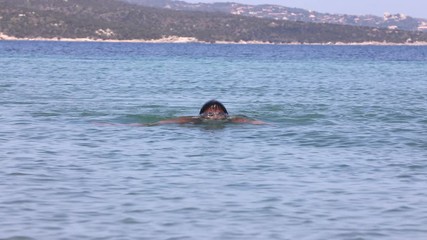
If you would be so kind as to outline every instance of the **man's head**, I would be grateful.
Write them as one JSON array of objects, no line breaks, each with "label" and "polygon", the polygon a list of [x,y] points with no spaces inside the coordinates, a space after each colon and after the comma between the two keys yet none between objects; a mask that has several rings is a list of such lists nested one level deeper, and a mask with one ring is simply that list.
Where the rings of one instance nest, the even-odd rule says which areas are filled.
[{"label": "man's head", "polygon": [[223,104],[218,101],[214,100],[213,100],[206,102],[203,106],[200,111],[200,117],[204,118],[205,119],[218,120],[222,120],[227,118],[228,117],[228,113],[226,109]]}]

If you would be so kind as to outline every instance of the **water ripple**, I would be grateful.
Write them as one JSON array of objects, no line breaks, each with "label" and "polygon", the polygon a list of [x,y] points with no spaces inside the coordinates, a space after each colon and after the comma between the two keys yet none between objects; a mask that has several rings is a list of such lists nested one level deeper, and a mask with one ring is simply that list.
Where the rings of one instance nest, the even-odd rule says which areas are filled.
[{"label": "water ripple", "polygon": [[[425,239],[427,235],[427,196],[425,192],[427,163],[426,118],[425,47],[275,46],[252,45],[148,44],[4,42],[0,43],[2,82],[0,86],[0,164],[0,213],[2,217],[0,239],[296,239]],[[197,115],[202,104],[213,97],[221,100],[232,115],[244,115],[269,123],[265,125],[213,124],[180,124],[145,127],[140,125],[174,117]]]}]

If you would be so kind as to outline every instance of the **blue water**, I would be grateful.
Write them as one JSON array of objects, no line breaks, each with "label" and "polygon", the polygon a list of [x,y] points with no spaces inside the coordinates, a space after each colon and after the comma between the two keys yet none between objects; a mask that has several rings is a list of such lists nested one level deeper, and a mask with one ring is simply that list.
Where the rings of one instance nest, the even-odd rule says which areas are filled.
[{"label": "blue water", "polygon": [[[427,240],[427,47],[383,46],[311,46],[91,43],[0,41],[0,239],[112,239],[387,239]],[[243,115],[267,122],[267,125],[226,124],[137,126],[173,117],[196,115],[203,103],[214,98],[222,101],[231,115]]]}]

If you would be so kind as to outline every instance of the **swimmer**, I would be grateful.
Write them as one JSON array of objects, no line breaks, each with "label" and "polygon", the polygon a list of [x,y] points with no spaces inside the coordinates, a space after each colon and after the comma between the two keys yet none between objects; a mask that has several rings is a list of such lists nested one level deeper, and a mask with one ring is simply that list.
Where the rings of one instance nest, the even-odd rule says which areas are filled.
[{"label": "swimmer", "polygon": [[225,107],[222,103],[216,100],[210,100],[203,105],[200,111],[198,116],[186,116],[165,120],[157,122],[152,124],[147,125],[171,124],[183,124],[190,123],[194,124],[205,123],[214,123],[218,122],[219,123],[225,122],[235,123],[260,124],[265,124],[267,123],[257,120],[249,119],[245,117],[239,116],[229,116],[228,112]]}]

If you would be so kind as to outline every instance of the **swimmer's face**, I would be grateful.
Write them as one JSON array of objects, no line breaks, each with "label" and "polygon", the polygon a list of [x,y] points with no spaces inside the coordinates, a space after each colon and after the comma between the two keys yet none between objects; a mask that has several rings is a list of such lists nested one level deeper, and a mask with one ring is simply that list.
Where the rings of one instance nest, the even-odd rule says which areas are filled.
[{"label": "swimmer's face", "polygon": [[212,106],[208,108],[205,112],[201,114],[201,117],[205,119],[216,120],[222,120],[227,118],[228,116],[228,114],[223,111],[220,107],[216,105],[212,105]]}]

